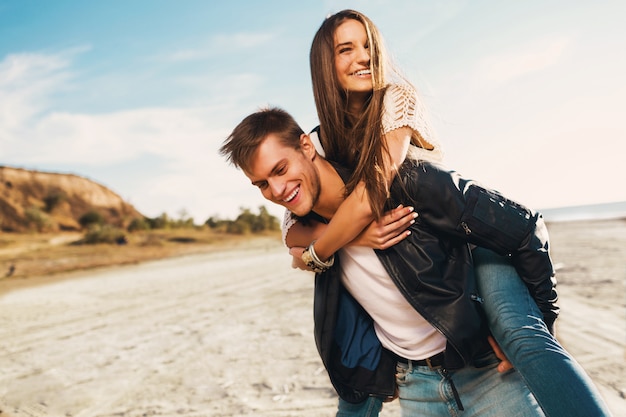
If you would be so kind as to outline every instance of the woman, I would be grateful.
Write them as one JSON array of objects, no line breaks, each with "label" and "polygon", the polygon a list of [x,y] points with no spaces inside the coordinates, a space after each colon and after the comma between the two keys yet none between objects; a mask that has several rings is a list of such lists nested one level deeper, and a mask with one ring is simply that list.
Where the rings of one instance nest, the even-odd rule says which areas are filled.
[{"label": "woman", "polygon": [[[330,17],[322,24],[313,41],[310,58],[312,79],[321,132],[320,139],[326,157],[352,169],[354,174],[346,185],[347,197],[331,221],[309,248],[323,263],[339,249],[355,239],[373,219],[380,219],[391,181],[405,158],[436,160],[441,158],[441,152],[430,131],[414,89],[387,60],[380,35],[375,25],[365,15],[347,9]],[[589,378],[578,364],[558,343],[550,332],[553,318],[541,313],[514,269],[507,261],[484,249],[476,249],[474,254],[478,284],[492,333],[508,358],[523,378],[548,417],[567,416],[602,416],[610,414]],[[340,401],[339,415],[367,415],[363,409]],[[285,229],[288,244],[290,234],[304,233],[300,224],[289,229],[289,223]],[[370,399],[362,406],[377,411],[380,400]],[[380,237],[378,247],[391,244]],[[291,250],[292,254],[300,254],[301,249]],[[379,228],[386,228],[384,220]]]}]

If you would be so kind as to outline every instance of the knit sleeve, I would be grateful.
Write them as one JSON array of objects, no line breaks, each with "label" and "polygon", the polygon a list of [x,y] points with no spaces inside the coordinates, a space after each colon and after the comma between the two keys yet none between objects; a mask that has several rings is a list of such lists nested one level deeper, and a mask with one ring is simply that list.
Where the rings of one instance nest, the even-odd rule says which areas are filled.
[{"label": "knit sleeve", "polygon": [[286,244],[286,239],[289,229],[298,221],[292,213],[292,212],[287,209],[286,209],[284,214],[282,228],[282,238],[283,244],[287,245]]},{"label": "knit sleeve", "polygon": [[435,138],[428,120],[426,108],[424,104],[413,87],[407,84],[392,84],[388,88],[385,94],[383,105],[384,109],[382,120],[383,134],[387,134],[389,132],[402,127],[409,127],[420,136],[422,140],[426,142],[424,147],[420,147],[417,143],[413,142],[414,146],[410,147],[409,154],[410,158],[418,160],[441,161],[443,158],[443,152],[440,145]]}]

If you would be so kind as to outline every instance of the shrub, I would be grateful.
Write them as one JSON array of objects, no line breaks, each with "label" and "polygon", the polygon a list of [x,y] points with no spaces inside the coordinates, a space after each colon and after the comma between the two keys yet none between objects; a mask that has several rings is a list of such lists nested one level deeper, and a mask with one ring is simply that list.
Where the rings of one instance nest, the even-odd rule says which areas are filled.
[{"label": "shrub", "polygon": [[241,208],[241,212],[235,221],[235,223],[240,223],[247,225],[246,231],[254,233],[261,233],[265,231],[271,231],[280,230],[280,226],[277,218],[271,215],[264,206],[260,206],[258,215],[253,214],[248,208]]},{"label": "shrub", "polygon": [[49,213],[53,211],[59,204],[67,199],[67,196],[61,191],[54,191],[49,194],[43,199],[45,206],[45,211]]},{"label": "shrub", "polygon": [[148,219],[141,217],[143,218],[134,218],[130,223],[127,229],[129,232],[138,231],[149,230],[150,228],[150,224],[148,220]]},{"label": "shrub", "polygon": [[102,225],[104,222],[103,216],[99,212],[92,210],[82,215],[79,219],[79,223],[83,228],[87,228],[91,226],[98,225]]},{"label": "shrub", "polygon": [[259,228],[260,226],[260,231],[268,230],[271,231],[275,231],[280,230],[280,225],[278,219],[274,216],[270,215],[265,206],[259,206],[259,213],[257,222]]},{"label": "shrub", "polygon": [[169,227],[171,222],[167,214],[163,212],[159,217],[148,219],[147,220],[149,224],[151,229],[165,229]]},{"label": "shrub", "polygon": [[206,220],[205,225],[212,229],[216,229],[222,222],[223,221],[218,218],[214,218],[213,215]]},{"label": "shrub", "polygon": [[47,229],[51,227],[51,222],[48,216],[44,213],[36,206],[31,206],[25,210],[25,218],[27,223],[29,227],[34,229],[39,232],[45,231]]},{"label": "shrub", "polygon": [[99,225],[90,227],[83,238],[83,242],[87,244],[107,243],[111,244],[115,243],[126,242],[126,237],[124,231],[120,229],[110,225],[106,225],[100,226]]},{"label": "shrub", "polygon": [[250,233],[251,229],[250,224],[244,221],[238,220],[234,221],[229,221],[227,222],[226,231],[227,233],[236,234],[246,234]]}]

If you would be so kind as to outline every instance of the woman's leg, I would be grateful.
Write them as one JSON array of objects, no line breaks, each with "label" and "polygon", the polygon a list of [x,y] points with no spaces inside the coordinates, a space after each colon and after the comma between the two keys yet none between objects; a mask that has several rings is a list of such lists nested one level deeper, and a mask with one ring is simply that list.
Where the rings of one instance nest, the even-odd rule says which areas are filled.
[{"label": "woman's leg", "polygon": [[548,331],[538,307],[530,295],[527,288],[508,259],[482,248],[476,248],[473,252],[479,293],[484,300],[483,305],[493,336],[525,382],[548,417],[566,417],[611,416],[610,412],[590,378],[576,361]]}]

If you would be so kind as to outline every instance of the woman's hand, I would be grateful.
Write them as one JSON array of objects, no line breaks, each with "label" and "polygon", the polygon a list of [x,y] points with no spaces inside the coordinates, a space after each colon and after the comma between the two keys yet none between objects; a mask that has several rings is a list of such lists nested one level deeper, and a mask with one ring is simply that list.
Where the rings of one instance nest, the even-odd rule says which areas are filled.
[{"label": "woman's hand", "polygon": [[349,244],[356,246],[363,246],[375,249],[386,249],[396,244],[406,238],[410,233],[408,227],[414,223],[418,214],[414,212],[413,207],[405,207],[401,205],[396,208],[387,212],[379,221],[374,221],[355,239]]},{"label": "woman's hand", "polygon": [[[387,212],[378,222],[374,221],[354,240],[349,245],[369,247],[375,249],[385,249],[392,246],[406,238],[410,233],[408,227],[415,222],[415,219],[418,215],[412,207],[405,207],[401,205],[396,208]],[[303,246],[297,246],[311,241],[315,236],[319,236],[326,226],[321,223],[314,223],[309,226],[303,226],[297,222],[289,231],[287,237],[287,243],[290,247],[289,252],[292,257],[292,268],[311,271],[301,259],[302,254],[305,249]]]}]

